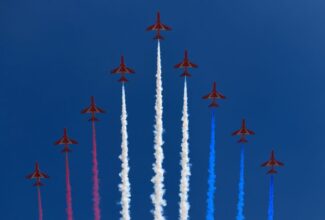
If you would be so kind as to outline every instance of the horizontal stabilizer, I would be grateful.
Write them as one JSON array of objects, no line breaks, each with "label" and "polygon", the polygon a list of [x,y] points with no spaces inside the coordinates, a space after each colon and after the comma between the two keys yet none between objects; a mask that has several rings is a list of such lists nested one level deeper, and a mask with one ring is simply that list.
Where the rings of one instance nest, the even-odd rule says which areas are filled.
[{"label": "horizontal stabilizer", "polygon": [[36,187],[44,186],[44,184],[40,182],[36,182],[32,185]]},{"label": "horizontal stabilizer", "polygon": [[157,40],[164,40],[164,37],[159,34],[158,34],[152,39]]},{"label": "horizontal stabilizer", "polygon": [[271,169],[266,173],[269,174],[276,174],[278,172],[273,168]]},{"label": "horizontal stabilizer", "polygon": [[71,149],[67,147],[68,148],[65,148],[60,152],[65,153],[69,153],[73,151]]},{"label": "horizontal stabilizer", "polygon": [[238,143],[247,143],[248,142],[246,138],[245,137],[241,137],[238,141]]},{"label": "horizontal stabilizer", "polygon": [[88,121],[97,121],[95,122],[99,121],[99,119],[95,117],[90,118]]},{"label": "horizontal stabilizer", "polygon": [[213,101],[209,106],[209,107],[214,108],[218,107],[219,105],[218,106],[217,102]]},{"label": "horizontal stabilizer", "polygon": [[189,72],[185,72],[180,75],[182,77],[191,77],[191,74]]},{"label": "horizontal stabilizer", "polygon": [[128,82],[127,78],[124,76],[123,76],[117,81],[124,83],[124,82]]}]

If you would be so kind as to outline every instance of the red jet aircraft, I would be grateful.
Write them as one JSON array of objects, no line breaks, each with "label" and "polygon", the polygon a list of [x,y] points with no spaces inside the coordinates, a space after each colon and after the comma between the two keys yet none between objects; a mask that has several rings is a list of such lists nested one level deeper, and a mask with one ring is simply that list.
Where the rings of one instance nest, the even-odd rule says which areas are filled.
[{"label": "red jet aircraft", "polygon": [[28,179],[36,179],[36,182],[32,185],[38,187],[45,185],[42,182],[41,184],[41,180],[42,178],[46,179],[50,177],[46,174],[40,171],[38,163],[36,161],[35,168],[34,172],[27,176],[25,177]]},{"label": "red jet aircraft", "polygon": [[216,101],[218,99],[225,99],[226,97],[216,90],[216,82],[213,83],[213,88],[211,92],[208,94],[202,97],[204,99],[212,99],[212,101],[210,105],[208,106],[211,107],[217,107],[219,106]]},{"label": "red jet aircraft", "polygon": [[276,160],[275,157],[274,150],[272,150],[270,159],[261,165],[261,166],[266,167],[271,167],[271,169],[266,173],[269,174],[275,174],[278,172],[275,169],[276,166],[284,166],[284,163],[281,162]]},{"label": "red jet aircraft", "polygon": [[129,68],[125,65],[124,58],[125,57],[121,56],[121,59],[119,67],[116,68],[111,71],[112,74],[121,74],[121,79],[120,77],[119,82],[122,82],[123,83],[128,81],[126,77],[124,76],[127,74],[133,74],[135,71]]},{"label": "red jet aircraft", "polygon": [[187,50],[185,50],[184,57],[183,61],[182,62],[175,65],[174,67],[177,68],[184,68],[184,73],[180,75],[183,77],[189,77],[191,76],[189,72],[188,73],[188,68],[196,68],[199,66],[191,62],[188,58],[188,54]]},{"label": "red jet aircraft", "polygon": [[171,29],[170,27],[162,23],[161,24],[160,18],[160,14],[161,13],[157,12],[157,19],[155,24],[150,26],[145,30],[150,31],[155,31],[157,32],[155,37],[154,38],[154,39],[159,40],[163,40],[164,38],[160,35],[160,31],[170,31]]},{"label": "red jet aircraft", "polygon": [[246,128],[246,122],[244,118],[242,121],[242,127],[238,130],[237,130],[231,134],[234,135],[232,136],[237,135],[241,136],[238,142],[241,143],[246,143],[248,142],[246,138],[246,136],[250,135],[254,135],[255,133],[253,131]]},{"label": "red jet aircraft", "polygon": [[71,149],[69,147],[70,144],[78,144],[78,142],[68,137],[67,133],[67,129],[65,127],[64,129],[64,133],[63,135],[59,140],[54,143],[56,145],[64,145],[64,149],[61,151],[66,153],[71,152]]},{"label": "red jet aircraft", "polygon": [[105,113],[105,111],[104,110],[100,108],[95,105],[94,97],[92,95],[91,97],[91,102],[90,106],[81,111],[82,114],[88,113],[91,114],[91,119],[90,117],[89,121],[99,121],[95,116],[96,113]]}]

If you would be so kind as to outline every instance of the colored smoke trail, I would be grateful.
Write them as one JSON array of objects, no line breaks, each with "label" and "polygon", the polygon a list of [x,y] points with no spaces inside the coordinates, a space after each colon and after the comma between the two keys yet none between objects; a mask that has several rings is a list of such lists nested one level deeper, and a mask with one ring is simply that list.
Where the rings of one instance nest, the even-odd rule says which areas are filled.
[{"label": "colored smoke trail", "polygon": [[93,166],[92,170],[93,174],[93,201],[94,219],[96,220],[100,220],[101,216],[100,215],[100,205],[99,186],[98,168],[97,153],[96,135],[95,122],[93,119],[92,124],[92,134],[93,150],[92,154],[93,158],[92,157]]},{"label": "colored smoke trail", "polygon": [[37,186],[38,200],[38,206],[39,216],[39,220],[43,220],[43,215],[42,202],[41,195],[40,186]]},{"label": "colored smoke trail", "polygon": [[156,112],[155,116],[154,137],[154,151],[155,161],[153,165],[154,176],[151,180],[154,185],[154,192],[151,196],[151,199],[154,206],[154,210],[152,212],[154,216],[154,220],[163,220],[165,219],[163,211],[163,207],[166,206],[166,202],[163,197],[165,192],[164,185],[164,172],[163,165],[164,155],[162,145],[163,147],[163,99],[162,95],[163,87],[162,89],[161,66],[160,43],[158,40],[157,53],[157,62],[156,85],[156,93],[155,112]]},{"label": "colored smoke trail", "polygon": [[68,220],[73,220],[73,216],[72,201],[71,190],[70,177],[69,164],[68,153],[67,151],[65,156],[66,172],[66,194],[67,210],[66,208]]},{"label": "colored smoke trail", "polygon": [[244,212],[244,194],[245,196],[244,189],[245,180],[244,177],[244,155],[245,157],[244,144],[241,149],[240,167],[240,173],[239,188],[238,200],[237,207],[237,220],[243,220],[245,219]]},{"label": "colored smoke trail", "polygon": [[209,220],[214,220],[214,204],[215,184],[216,179],[215,170],[215,117],[214,112],[212,112],[211,123],[210,151],[209,164],[209,174],[208,181],[207,206],[207,210],[206,219]]},{"label": "colored smoke trail", "polygon": [[189,142],[188,144],[189,136],[189,130],[188,109],[187,84],[186,79],[185,77],[184,86],[183,108],[182,125],[182,134],[183,134],[181,146],[181,163],[180,161],[181,168],[180,194],[179,192],[180,199],[180,211],[179,209],[180,220],[185,220],[189,219],[189,214],[190,205],[188,201],[189,183],[189,179],[191,174],[190,169],[189,148]]},{"label": "colored smoke trail", "polygon": [[273,220],[274,212],[274,177],[272,174],[270,177],[270,182],[269,197],[269,201],[268,216],[268,220]]},{"label": "colored smoke trail", "polygon": [[122,107],[121,122],[122,126],[121,130],[122,140],[121,146],[122,152],[120,156],[119,157],[122,163],[121,167],[122,169],[119,175],[121,178],[121,184],[119,184],[119,189],[122,195],[121,201],[122,209],[120,213],[122,215],[121,219],[124,220],[130,220],[130,199],[131,195],[130,191],[129,172],[130,169],[128,159],[129,161],[128,154],[128,143],[127,122],[127,114],[126,105],[125,90],[124,85],[123,83],[122,90]]}]

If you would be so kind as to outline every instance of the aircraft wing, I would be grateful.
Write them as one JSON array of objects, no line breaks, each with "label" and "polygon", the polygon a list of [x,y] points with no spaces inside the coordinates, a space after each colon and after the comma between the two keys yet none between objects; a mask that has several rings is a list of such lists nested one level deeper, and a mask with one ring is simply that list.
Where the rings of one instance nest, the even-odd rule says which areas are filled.
[{"label": "aircraft wing", "polygon": [[275,160],[274,162],[275,166],[284,166],[284,163],[283,163],[279,161]]},{"label": "aircraft wing", "polygon": [[267,161],[262,164],[260,165],[264,167],[267,166],[271,166],[271,162],[269,161]]},{"label": "aircraft wing", "polygon": [[91,107],[92,106],[88,107],[81,111],[82,114],[86,113],[90,113],[91,111]]},{"label": "aircraft wing", "polygon": [[163,30],[167,30],[167,31],[171,30],[171,27],[168,26],[164,24],[161,24],[161,28],[159,29]]},{"label": "aircraft wing", "polygon": [[231,134],[234,136],[235,135],[239,135],[241,131],[241,129],[235,131]]},{"label": "aircraft wing", "polygon": [[48,178],[50,177],[46,174],[42,172],[40,172],[40,178]]},{"label": "aircraft wing", "polygon": [[206,95],[202,97],[203,99],[207,99],[211,98],[211,94],[207,94],[209,95]]},{"label": "aircraft wing", "polygon": [[150,26],[145,30],[149,31],[153,30],[157,30],[156,25],[157,24],[155,24]]},{"label": "aircraft wing", "polygon": [[184,62],[182,62],[180,63],[175,65],[174,67],[177,68],[181,68],[185,67],[196,68],[199,66],[193,63],[189,62],[188,61],[188,66],[186,63],[186,66]]},{"label": "aircraft wing", "polygon": [[182,62],[177,64],[173,67],[178,68],[182,68],[184,64],[184,62]]},{"label": "aircraft wing", "polygon": [[102,109],[96,106],[95,109],[97,113],[104,113],[106,112]]},{"label": "aircraft wing", "polygon": [[73,144],[78,144],[78,142],[72,139],[69,139],[72,145]]},{"label": "aircraft wing", "polygon": [[218,92],[218,94],[219,98],[224,99],[226,99],[226,97],[222,94]]},{"label": "aircraft wing", "polygon": [[115,74],[119,72],[120,68],[121,67],[118,67],[114,69],[110,72],[113,74]]},{"label": "aircraft wing", "polygon": [[126,67],[127,73],[130,74],[134,73],[135,71],[133,69]]},{"label": "aircraft wing", "polygon": [[250,135],[254,135],[256,133],[254,131],[250,130],[247,129],[247,130]]},{"label": "aircraft wing", "polygon": [[189,62],[190,67],[195,68],[199,67],[198,66],[198,65],[191,62]]},{"label": "aircraft wing", "polygon": [[30,179],[34,178],[35,173],[33,173],[26,176],[27,179]]},{"label": "aircraft wing", "polygon": [[54,141],[54,145],[59,145],[63,143],[62,138],[61,139],[55,142]]}]

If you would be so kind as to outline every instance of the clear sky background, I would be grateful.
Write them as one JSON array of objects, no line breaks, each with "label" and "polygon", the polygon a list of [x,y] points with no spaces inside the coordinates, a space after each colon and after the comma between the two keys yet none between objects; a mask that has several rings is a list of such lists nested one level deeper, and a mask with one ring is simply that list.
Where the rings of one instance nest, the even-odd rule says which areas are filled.
[{"label": "clear sky background", "polygon": [[165,212],[168,219],[174,220],[178,218],[178,188],[180,173],[179,159],[181,136],[181,121],[183,81],[173,66],[182,59],[184,49],[188,48],[190,57],[200,67],[192,72],[193,76],[189,82],[190,143],[192,170],[190,200],[191,205],[190,214],[192,220],[205,219],[208,167],[210,111],[201,97],[210,91],[212,82],[216,79],[219,89],[227,98],[217,110],[216,153],[217,188],[216,193],[216,219],[235,220],[238,188],[240,147],[230,133],[239,128],[243,116],[247,119],[248,127],[256,132],[246,147],[246,217],[250,220],[267,219],[268,187],[269,180],[260,164],[268,159],[271,149],[275,149],[279,160],[283,161],[286,165],[275,178],[275,219],[296,220],[324,220],[325,178],[324,148],[325,74],[325,2],[320,0],[199,0],[160,1],[80,0],[1,0],[0,5],[0,120],[1,160],[0,203],[1,219],[14,220],[37,219],[36,189],[23,177],[32,171],[36,160],[51,177],[42,189],[43,197],[44,220],[65,219],[65,196],[64,157],[52,143],[62,135],[64,126],[68,128],[70,136],[78,140],[80,144],[73,149],[70,159],[73,205],[76,220],[88,220],[93,218],[91,193],[91,128],[86,116],[80,114],[80,110],[89,104],[91,94],[95,96],[97,104],[107,110],[107,114],[99,116],[101,120],[97,127],[102,219],[118,219],[120,194],[118,190],[120,163],[119,158],[121,137],[120,132],[121,86],[109,71],[118,65],[120,55],[124,53],[127,64],[136,70],[126,88],[129,119],[130,178],[132,190],[131,213],[134,220],[152,220],[150,194],[154,191],[150,180],[152,176],[154,105],[156,61],[156,42],[152,40],[153,33],[146,33],[145,28],[154,23],[156,10],[161,10],[162,21],[172,27],[174,31],[162,34],[167,38],[162,44],[162,51],[165,139],[166,198],[168,202]]}]

